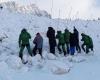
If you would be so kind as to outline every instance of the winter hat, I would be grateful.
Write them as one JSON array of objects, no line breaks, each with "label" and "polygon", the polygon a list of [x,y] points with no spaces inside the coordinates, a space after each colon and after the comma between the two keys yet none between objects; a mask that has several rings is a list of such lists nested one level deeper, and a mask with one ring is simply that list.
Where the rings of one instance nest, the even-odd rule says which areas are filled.
[{"label": "winter hat", "polygon": [[66,28],[65,31],[66,32],[70,31]]},{"label": "winter hat", "polygon": [[49,30],[53,30],[53,27],[48,27]]},{"label": "winter hat", "polygon": [[39,31],[36,35],[40,35]]},{"label": "winter hat", "polygon": [[21,32],[26,32],[27,31],[24,27]]},{"label": "winter hat", "polygon": [[81,32],[81,36],[84,36],[86,34],[82,33]]}]

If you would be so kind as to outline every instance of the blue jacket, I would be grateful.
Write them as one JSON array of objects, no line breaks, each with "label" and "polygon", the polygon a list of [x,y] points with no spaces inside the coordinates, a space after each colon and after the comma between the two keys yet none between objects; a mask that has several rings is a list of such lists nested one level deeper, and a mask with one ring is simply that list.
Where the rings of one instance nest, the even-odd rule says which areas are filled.
[{"label": "blue jacket", "polygon": [[40,35],[36,35],[35,39],[33,41],[34,44],[36,44],[37,48],[42,48],[43,46],[43,39],[41,35],[39,34]]}]

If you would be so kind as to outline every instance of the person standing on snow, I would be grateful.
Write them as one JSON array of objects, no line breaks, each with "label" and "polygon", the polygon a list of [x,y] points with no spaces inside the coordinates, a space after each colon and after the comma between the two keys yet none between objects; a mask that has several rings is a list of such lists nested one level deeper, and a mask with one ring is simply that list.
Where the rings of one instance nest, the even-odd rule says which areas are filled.
[{"label": "person standing on snow", "polygon": [[43,39],[41,35],[39,34],[41,33],[37,33],[35,39],[34,38],[33,42],[35,45],[34,49],[33,47],[33,51],[34,57],[37,53],[36,54],[37,51],[37,49],[42,58],[42,51],[43,43]]},{"label": "person standing on snow", "polygon": [[51,53],[55,54],[56,41],[55,32],[55,31],[52,27],[48,27],[47,36],[49,40],[50,52]]},{"label": "person standing on snow", "polygon": [[[65,43],[64,35],[61,31],[57,31],[57,33],[56,37],[58,40],[58,49],[60,54],[61,54],[63,50],[64,53],[64,56],[66,56]],[[62,50],[61,48],[62,46]]]},{"label": "person standing on snow", "polygon": [[74,25],[74,33],[76,40],[75,39],[76,43],[76,46],[75,46],[78,53],[81,53],[81,49],[79,43],[79,33],[77,29],[76,29]]},{"label": "person standing on snow", "polygon": [[28,33],[26,29],[22,29],[21,33],[19,37],[19,45],[20,49],[19,56],[21,59],[22,61],[23,59],[23,51],[25,47],[26,47],[30,56],[32,56],[32,53],[30,47],[29,39],[31,39],[31,37],[29,33]]},{"label": "person standing on snow", "polygon": [[70,42],[70,33],[68,29],[65,29],[64,36],[65,42],[67,49],[67,54],[69,54],[69,50],[70,44],[69,46]]},{"label": "person standing on snow", "polygon": [[76,41],[76,37],[74,33],[70,33],[70,41],[69,39],[70,43],[70,54],[73,55],[74,55],[75,51]]},{"label": "person standing on snow", "polygon": [[[93,42],[91,37],[83,33],[81,34],[82,38],[81,41],[85,42],[82,44],[82,48],[84,52],[86,52],[87,55],[89,52],[89,50],[90,48],[92,52],[93,50]],[[83,47],[86,46],[86,49]]]}]

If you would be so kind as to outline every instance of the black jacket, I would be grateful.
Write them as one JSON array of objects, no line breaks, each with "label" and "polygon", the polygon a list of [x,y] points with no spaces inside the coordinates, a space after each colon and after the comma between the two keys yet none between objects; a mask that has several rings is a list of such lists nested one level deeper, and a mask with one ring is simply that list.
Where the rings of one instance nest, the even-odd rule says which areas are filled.
[{"label": "black jacket", "polygon": [[47,36],[49,40],[49,44],[55,46],[56,46],[56,42],[55,31],[52,27],[49,27],[47,32]]},{"label": "black jacket", "polygon": [[77,41],[74,33],[71,33],[70,36],[70,47],[75,47],[76,45],[76,43]]},{"label": "black jacket", "polygon": [[76,40],[76,44],[79,44],[79,33],[77,29],[75,27],[74,29],[74,33]]}]

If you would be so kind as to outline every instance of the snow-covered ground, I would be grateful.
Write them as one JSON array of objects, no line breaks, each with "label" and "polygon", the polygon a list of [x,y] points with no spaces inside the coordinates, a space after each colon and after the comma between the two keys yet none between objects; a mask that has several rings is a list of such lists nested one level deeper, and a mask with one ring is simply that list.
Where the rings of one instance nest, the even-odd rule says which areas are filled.
[{"label": "snow-covered ground", "polygon": [[[13,12],[9,12],[8,10],[4,9],[2,10],[0,10],[0,40],[3,40],[1,41],[0,42],[0,80],[99,80],[100,78],[99,74],[100,60],[100,55],[99,51],[100,43],[100,21],[98,20],[87,20],[89,21],[81,20],[72,20],[74,21],[67,20],[63,20],[51,19],[44,17],[42,17],[34,16],[30,14],[26,14]],[[76,27],[79,31],[81,33],[83,32],[90,35],[93,39],[94,45],[94,54],[92,51],[91,53],[87,55],[83,52],[81,54],[77,54],[77,52],[73,57],[71,56],[63,57],[63,55],[59,55],[58,52],[59,51],[56,51],[57,57],[49,53],[49,51],[48,40],[46,36],[46,32],[49,26],[53,26],[56,31],[58,30],[62,30],[63,31],[66,27],[71,31],[73,30],[73,26],[77,26]],[[29,63],[25,65],[21,63],[21,61],[19,57],[18,56],[19,50],[18,43],[18,39],[21,29],[24,29],[22,28],[26,28],[31,35],[32,37],[31,41],[30,39],[31,47],[32,49],[34,45],[33,45],[32,41],[34,38],[36,33],[39,32],[41,33],[44,39],[43,54],[44,59],[40,59],[42,58],[38,55],[35,55],[37,56],[31,58],[27,53],[27,51],[25,48],[24,53],[24,59],[27,60],[28,58]],[[81,40],[80,42],[81,45]],[[81,35],[80,38],[81,39]]]}]

